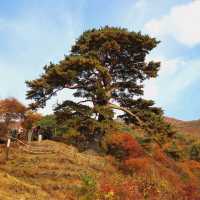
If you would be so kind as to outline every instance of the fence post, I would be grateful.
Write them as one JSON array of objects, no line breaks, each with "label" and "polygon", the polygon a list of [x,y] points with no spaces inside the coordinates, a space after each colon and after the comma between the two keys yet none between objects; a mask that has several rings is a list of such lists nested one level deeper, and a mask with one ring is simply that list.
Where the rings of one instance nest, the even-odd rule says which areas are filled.
[{"label": "fence post", "polygon": [[40,133],[38,136],[38,142],[41,142],[42,140],[42,135]]},{"label": "fence post", "polygon": [[57,129],[55,128],[54,136],[56,137],[57,135]]},{"label": "fence post", "polygon": [[29,131],[28,134],[28,143],[31,143],[32,139],[32,131]]},{"label": "fence post", "polygon": [[7,141],[6,148],[6,161],[8,161],[9,157],[9,151],[11,142],[11,138],[9,136]]}]

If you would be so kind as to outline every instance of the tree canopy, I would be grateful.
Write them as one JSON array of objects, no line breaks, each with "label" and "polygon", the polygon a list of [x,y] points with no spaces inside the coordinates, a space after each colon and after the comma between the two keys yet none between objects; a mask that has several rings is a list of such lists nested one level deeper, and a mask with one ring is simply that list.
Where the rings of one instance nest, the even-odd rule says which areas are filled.
[{"label": "tree canopy", "polygon": [[9,98],[1,100],[0,101],[0,117],[2,121],[6,123],[6,125],[10,125],[8,124],[13,120],[20,120],[24,118],[24,115],[27,109],[23,104],[16,99],[14,98]]},{"label": "tree canopy", "polygon": [[71,125],[78,126],[80,130],[90,127],[95,127],[95,123],[103,123],[114,118],[114,109],[122,110],[124,114],[120,116],[130,122],[141,125],[145,118],[140,116],[142,112],[144,117],[143,111],[148,111],[157,115],[161,115],[163,110],[153,107],[154,103],[153,101],[144,100],[140,97],[144,94],[144,81],[151,78],[155,78],[158,74],[160,63],[152,61],[148,62],[146,60],[147,54],[158,45],[159,41],[147,35],[144,35],[139,32],[131,32],[126,29],[105,26],[104,28],[88,30],[82,34],[71,48],[71,53],[67,55],[58,64],[50,63],[44,67],[44,73],[37,79],[26,82],[29,88],[27,94],[27,98],[35,101],[31,105],[32,108],[44,107],[49,99],[60,91],[66,89],[74,90],[73,96],[83,99],[79,101],[66,100],[55,108],[55,112],[61,122],[64,122],[67,118]]},{"label": "tree canopy", "polygon": [[43,118],[42,115],[36,112],[34,112],[30,110],[26,112],[24,118],[24,119],[21,124],[23,128],[25,128],[27,130],[31,129],[36,123],[37,122],[41,120]]}]

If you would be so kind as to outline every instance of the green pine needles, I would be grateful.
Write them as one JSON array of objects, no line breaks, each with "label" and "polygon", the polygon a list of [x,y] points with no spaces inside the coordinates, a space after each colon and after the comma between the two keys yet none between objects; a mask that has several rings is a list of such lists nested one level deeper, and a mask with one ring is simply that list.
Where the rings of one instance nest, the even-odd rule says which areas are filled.
[{"label": "green pine needles", "polygon": [[[66,100],[55,108],[55,113],[60,123],[67,123],[78,130],[82,133],[95,133],[100,134],[105,124],[111,124],[115,116],[113,110],[120,110],[124,113],[119,115],[126,123],[133,123],[139,126],[144,126],[147,121],[156,119],[158,122],[162,117],[162,110],[153,106],[155,102],[142,99],[143,91],[143,84],[145,80],[157,77],[161,63],[152,61],[146,62],[146,55],[158,45],[159,41],[146,35],[143,35],[139,32],[131,32],[126,29],[107,26],[99,29],[93,29],[85,32],[80,36],[71,49],[71,53],[57,64],[50,63],[44,67],[44,73],[37,79],[26,82],[29,89],[27,93],[27,98],[34,101],[31,105],[32,108],[44,107],[49,99],[60,91],[66,89],[73,90],[74,99],[81,98],[81,101],[76,101]],[[152,129],[153,123],[149,123],[148,129]]]}]

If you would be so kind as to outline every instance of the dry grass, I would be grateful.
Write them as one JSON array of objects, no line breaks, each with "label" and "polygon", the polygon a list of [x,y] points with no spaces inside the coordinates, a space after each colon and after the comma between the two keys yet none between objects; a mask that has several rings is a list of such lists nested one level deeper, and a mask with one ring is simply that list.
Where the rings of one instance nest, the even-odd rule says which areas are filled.
[{"label": "dry grass", "polygon": [[[62,143],[50,141],[44,141],[40,145],[34,142],[34,146],[39,146],[51,149],[53,153],[37,155],[25,152],[17,146],[11,148],[10,157],[9,162],[4,162],[4,151],[0,148],[0,200],[52,200],[116,200],[133,200],[133,197],[139,200],[146,199],[171,200],[175,199],[180,200],[198,200],[197,196],[190,196],[192,190],[200,195],[200,191],[194,187],[200,185],[200,166],[199,162],[186,160],[182,162],[177,162],[167,157],[161,149],[157,146],[154,150],[154,154],[150,155],[144,155],[126,164],[134,169],[132,175],[124,173],[117,168],[117,161],[111,157],[95,155],[89,152],[85,153],[79,153],[76,148]],[[86,175],[86,186],[83,182],[83,175]]]},{"label": "dry grass", "polygon": [[65,145],[65,144],[49,141],[43,141],[41,146],[45,146],[49,149],[53,149],[54,153],[50,154],[35,155],[24,152],[17,147],[11,148],[9,161],[5,163],[3,162],[4,156],[4,152],[1,148],[0,160],[1,158],[0,171],[0,199],[21,199],[31,199],[38,200],[48,199],[52,200],[69,199],[76,199],[76,189],[81,186],[80,176],[83,174],[90,174],[95,177],[99,177],[105,171],[113,173],[115,169],[106,158],[87,154],[79,153],[74,147]]}]

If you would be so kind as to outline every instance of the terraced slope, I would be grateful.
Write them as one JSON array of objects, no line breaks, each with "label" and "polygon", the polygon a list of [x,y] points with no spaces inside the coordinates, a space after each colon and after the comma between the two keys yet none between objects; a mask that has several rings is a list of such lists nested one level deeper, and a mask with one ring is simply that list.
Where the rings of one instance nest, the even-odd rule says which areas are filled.
[{"label": "terraced slope", "polygon": [[130,166],[134,173],[130,174],[122,168],[124,163],[119,163],[110,156],[102,156],[98,155],[93,152],[89,152],[79,153],[76,148],[59,142],[47,141],[40,143],[34,143],[34,148],[42,148],[51,149],[51,152],[47,152],[42,154],[35,154],[26,152],[19,147],[19,145],[15,145],[11,148],[9,161],[4,161],[5,153],[2,145],[0,151],[0,200],[132,200],[134,199],[143,200],[147,199],[152,200],[200,200],[200,163],[192,160],[184,160],[177,162],[167,156],[158,145],[152,146],[151,152],[142,154],[137,157],[133,157],[124,164]]},{"label": "terraced slope", "polygon": [[54,153],[42,154],[36,155],[24,152],[18,147],[11,148],[10,156],[10,160],[6,163],[3,162],[4,158],[4,151],[2,145],[0,157],[1,162],[0,167],[0,200],[45,200],[76,199],[76,192],[79,188],[81,184],[81,176],[84,174],[91,174],[95,177],[99,176],[105,171],[114,173],[115,169],[112,166],[106,159],[106,158],[95,155],[84,154],[78,153],[75,148],[64,144],[50,141],[43,141],[41,146],[53,149]]}]

